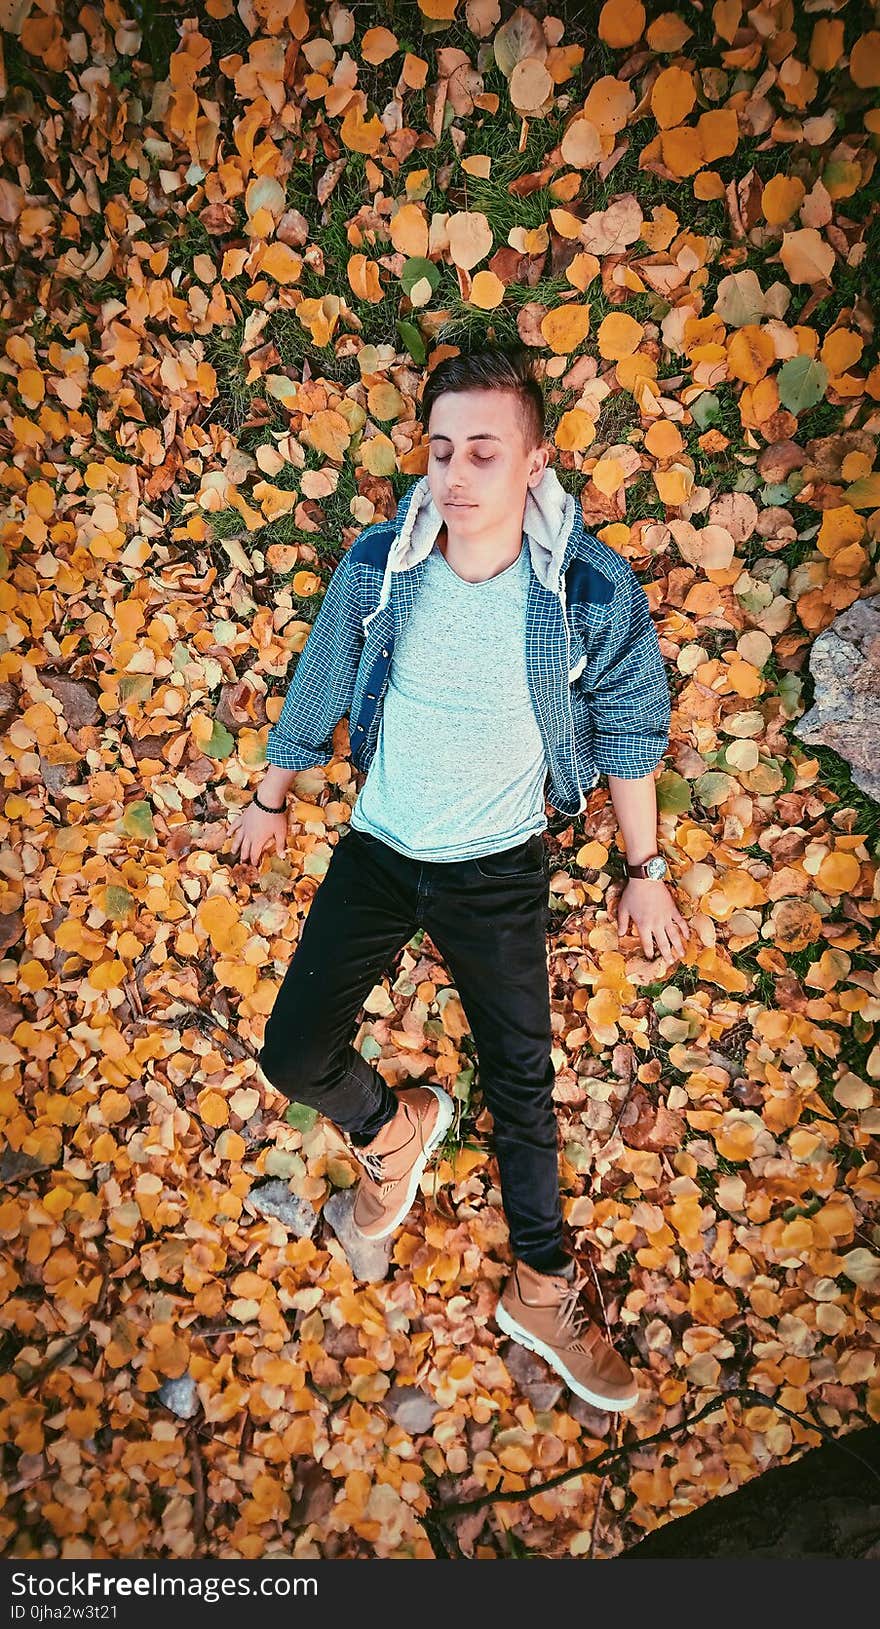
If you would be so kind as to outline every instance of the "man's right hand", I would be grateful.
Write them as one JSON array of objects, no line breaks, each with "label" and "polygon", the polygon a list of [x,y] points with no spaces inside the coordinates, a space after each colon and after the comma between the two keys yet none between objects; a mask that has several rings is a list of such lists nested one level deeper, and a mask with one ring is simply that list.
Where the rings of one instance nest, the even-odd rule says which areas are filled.
[{"label": "man's right hand", "polygon": [[278,854],[283,855],[286,846],[287,832],[287,809],[274,814],[264,812],[254,802],[241,809],[233,829],[232,852],[239,855],[240,860],[251,863],[258,863],[264,851],[274,843]]}]

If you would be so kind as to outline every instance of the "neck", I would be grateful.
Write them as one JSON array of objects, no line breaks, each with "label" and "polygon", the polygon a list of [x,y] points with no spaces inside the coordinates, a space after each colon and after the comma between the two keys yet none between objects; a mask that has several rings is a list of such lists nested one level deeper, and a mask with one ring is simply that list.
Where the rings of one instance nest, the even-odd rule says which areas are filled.
[{"label": "neck", "polygon": [[460,539],[450,536],[444,522],[437,537],[437,547],[457,575],[466,581],[473,582],[485,581],[505,570],[519,558],[523,543],[522,530],[516,543],[499,546],[497,541],[486,541],[474,538]]}]

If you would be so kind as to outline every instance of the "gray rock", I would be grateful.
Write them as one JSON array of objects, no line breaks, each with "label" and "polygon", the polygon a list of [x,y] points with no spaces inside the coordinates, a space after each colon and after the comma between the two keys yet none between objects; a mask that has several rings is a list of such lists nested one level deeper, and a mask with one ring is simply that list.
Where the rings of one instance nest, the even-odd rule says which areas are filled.
[{"label": "gray rock", "polygon": [[854,783],[870,798],[880,802],[880,593],[849,605],[816,639],[810,650],[810,670],[815,682],[814,704],[793,727],[793,733],[807,745],[822,745],[833,750],[849,764]]},{"label": "gray rock", "polygon": [[382,1240],[366,1239],[355,1226],[352,1214],[357,1190],[357,1186],[334,1193],[324,1206],[323,1214],[343,1248],[355,1278],[368,1282],[378,1282],[385,1279],[387,1275],[394,1235]]},{"label": "gray rock", "polygon": [[279,1179],[273,1179],[251,1189],[245,1200],[246,1204],[263,1216],[277,1218],[299,1237],[311,1237],[318,1223],[318,1215],[310,1203],[293,1193],[286,1182]]},{"label": "gray rock", "polygon": [[160,1388],[158,1395],[161,1403],[178,1417],[186,1419],[192,1418],[198,1410],[199,1402],[195,1380],[188,1373],[180,1377],[166,1380]]},{"label": "gray rock", "polygon": [[440,1407],[421,1387],[393,1384],[381,1402],[381,1406],[397,1424],[411,1436],[421,1435],[430,1431]]},{"label": "gray rock", "polygon": [[564,1383],[543,1359],[518,1342],[510,1340],[501,1351],[502,1360],[508,1372],[522,1393],[527,1397],[533,1408],[539,1411],[552,1409],[557,1403],[564,1389]]}]

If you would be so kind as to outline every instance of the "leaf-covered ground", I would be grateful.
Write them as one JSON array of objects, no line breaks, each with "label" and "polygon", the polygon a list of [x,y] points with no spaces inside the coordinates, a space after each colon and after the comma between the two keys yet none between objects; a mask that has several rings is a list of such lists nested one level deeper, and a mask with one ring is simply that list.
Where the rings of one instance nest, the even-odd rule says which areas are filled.
[{"label": "leaf-covered ground", "polygon": [[[811,702],[810,645],[844,607],[878,589],[880,370],[876,338],[880,36],[867,7],[850,3],[561,6],[430,0],[374,6],[254,0],[97,7],[13,0],[5,8],[0,225],[4,266],[0,686],[2,714],[2,1328],[0,1544],[13,1557],[431,1557],[439,1549],[431,1505],[522,1492],[445,1524],[451,1542],[472,1557],[615,1556],[644,1534],[817,1444],[878,1419],[878,813],[831,752],[806,750],[792,730]],[[454,1089],[460,1112],[443,1157],[394,1243],[385,1280],[358,1281],[325,1218],[303,1238],[253,1207],[252,1190],[277,1179],[318,1210],[356,1174],[340,1135],[273,1092],[255,1063],[268,1013],[357,790],[342,721],[332,765],[296,777],[287,854],[244,866],[229,854],[230,823],[260,777],[267,734],[339,553],[425,470],[417,394],[433,362],[483,336],[523,339],[543,366],[555,466],[595,533],[630,559],[648,593],[675,692],[670,750],[658,785],[662,841],[692,933],[685,963],[650,963],[614,926],[623,855],[604,783],[579,821],[553,815],[550,953],[565,1213],[616,1342],[641,1375],[642,1403],[621,1423],[586,1408],[500,1337],[491,1316],[511,1259],[467,1017],[429,938],[420,933],[369,999],[357,1040],[391,1082],[432,1077]],[[529,1488],[584,1465],[585,1473],[529,1496]]]}]

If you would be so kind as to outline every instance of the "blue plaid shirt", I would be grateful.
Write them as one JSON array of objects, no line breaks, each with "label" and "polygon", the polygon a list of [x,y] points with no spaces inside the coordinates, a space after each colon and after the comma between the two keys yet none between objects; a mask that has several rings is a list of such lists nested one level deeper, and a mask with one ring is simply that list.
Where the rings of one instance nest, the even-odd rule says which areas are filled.
[{"label": "blue plaid shirt", "polygon": [[[627,560],[585,530],[579,503],[575,504],[575,521],[564,548],[560,594],[547,589],[532,570],[526,613],[526,663],[529,686],[548,761],[546,798],[561,814],[581,814],[589,791],[604,773],[635,780],[654,770],[669,745],[670,691],[646,595]],[[376,749],[384,694],[396,640],[416,597],[424,561],[392,573],[387,604],[378,607],[388,553],[400,529],[414,490],[413,486],[401,497],[395,518],[367,526],[342,557],[331,578],[297,664],[277,723],[268,730],[267,763],[296,771],[327,764],[333,756],[332,737],[339,719],[348,717],[352,763],[366,773]]]}]

